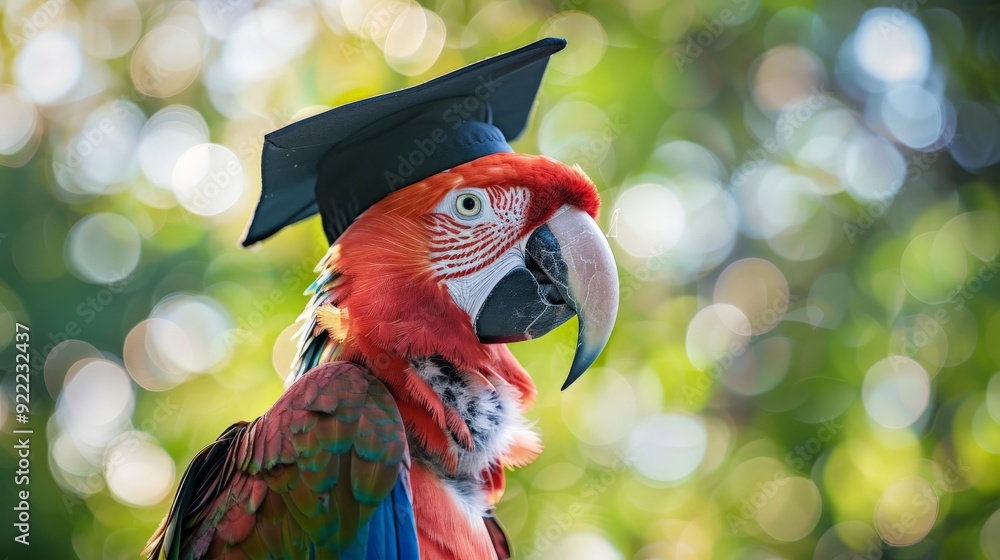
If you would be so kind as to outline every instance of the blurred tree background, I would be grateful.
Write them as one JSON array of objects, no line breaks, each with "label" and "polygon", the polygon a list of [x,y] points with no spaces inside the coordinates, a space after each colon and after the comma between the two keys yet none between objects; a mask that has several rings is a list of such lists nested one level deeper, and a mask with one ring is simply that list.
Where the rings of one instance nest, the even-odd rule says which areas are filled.
[{"label": "blurred tree background", "polygon": [[[263,134],[335,105],[404,87],[544,36],[565,36],[570,46],[552,59],[529,130],[514,148],[582,165],[602,190],[602,218],[621,268],[622,302],[617,328],[600,363],[569,391],[559,393],[576,335],[573,325],[512,349],[540,385],[535,418],[547,448],[535,463],[512,474],[500,512],[520,558],[637,559],[1000,558],[1000,264],[1000,177],[1000,11],[974,2],[817,0],[535,0],[477,1],[349,0],[303,1],[3,0],[0,48],[0,383],[0,551],[14,558],[135,558],[169,505],[187,461],[234,420],[257,417],[278,397],[292,357],[296,319],[324,245],[319,219],[311,219],[248,251],[236,245],[259,194],[259,157]],[[31,428],[30,549],[14,543],[16,429]],[[29,422],[15,421],[15,321],[31,326],[31,397]]]}]

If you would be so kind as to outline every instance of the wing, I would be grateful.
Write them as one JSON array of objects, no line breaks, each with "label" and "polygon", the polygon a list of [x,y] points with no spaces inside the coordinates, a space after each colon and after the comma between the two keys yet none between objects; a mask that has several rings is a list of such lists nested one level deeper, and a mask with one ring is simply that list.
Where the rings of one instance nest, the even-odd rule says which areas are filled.
[{"label": "wing", "polygon": [[[252,423],[236,423],[196,456],[183,478],[173,504],[145,551],[151,558],[185,559],[208,558],[417,558],[407,473],[409,463],[403,424],[394,402],[384,385],[364,369],[348,361],[318,365],[293,383],[269,411]],[[390,540],[398,553],[388,557]],[[404,555],[411,538],[413,543],[412,553]]]}]

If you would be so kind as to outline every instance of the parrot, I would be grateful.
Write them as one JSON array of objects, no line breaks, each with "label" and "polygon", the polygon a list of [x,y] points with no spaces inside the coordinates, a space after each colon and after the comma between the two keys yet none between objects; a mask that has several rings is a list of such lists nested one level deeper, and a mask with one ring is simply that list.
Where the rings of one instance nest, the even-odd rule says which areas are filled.
[{"label": "parrot", "polygon": [[[596,186],[580,168],[544,156],[517,153],[501,148],[483,155],[465,150],[458,160],[439,163],[402,188],[388,188],[373,203],[353,209],[349,223],[333,219],[319,206],[332,241],[311,284],[289,385],[269,410],[252,422],[237,421],[195,456],[184,474],[170,509],[143,552],[151,559],[246,558],[500,560],[511,557],[512,546],[494,511],[505,489],[505,471],[529,465],[542,451],[541,439],[526,416],[537,398],[536,385],[506,344],[541,337],[575,316],[578,320],[576,349],[563,390],[589,369],[610,338],[618,306],[618,275],[611,248],[597,221],[600,200]],[[468,121],[476,132],[461,145],[479,145],[484,119]],[[354,170],[362,164],[348,154],[344,169]],[[400,123],[388,123],[385,134],[400,135]],[[548,41],[549,51],[562,45]]]}]

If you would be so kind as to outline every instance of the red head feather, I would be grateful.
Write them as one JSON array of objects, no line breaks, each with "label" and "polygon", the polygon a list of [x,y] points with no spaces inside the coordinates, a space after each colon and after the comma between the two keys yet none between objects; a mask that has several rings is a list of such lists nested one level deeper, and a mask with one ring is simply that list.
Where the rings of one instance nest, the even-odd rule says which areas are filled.
[{"label": "red head feather", "polygon": [[[509,153],[498,153],[476,159],[392,193],[362,214],[333,245],[327,266],[338,275],[331,289],[332,306],[320,311],[320,322],[341,344],[340,359],[361,361],[385,382],[397,400],[410,429],[433,450],[447,451],[447,429],[457,434],[460,443],[472,445],[463,421],[443,406],[431,389],[409,367],[409,360],[438,355],[464,370],[483,374],[484,382],[510,384],[517,390],[522,408],[529,408],[536,396],[534,384],[504,345],[480,343],[468,314],[455,303],[442,279],[449,274],[465,274],[489,264],[497,256],[544,223],[563,205],[573,205],[596,217],[600,201],[595,187],[582,171],[546,157]],[[485,189],[503,217],[506,231],[464,232],[434,210],[449,192],[470,186]],[[457,270],[441,256],[442,243],[467,252],[470,265]],[[466,232],[469,242],[460,240]]]}]

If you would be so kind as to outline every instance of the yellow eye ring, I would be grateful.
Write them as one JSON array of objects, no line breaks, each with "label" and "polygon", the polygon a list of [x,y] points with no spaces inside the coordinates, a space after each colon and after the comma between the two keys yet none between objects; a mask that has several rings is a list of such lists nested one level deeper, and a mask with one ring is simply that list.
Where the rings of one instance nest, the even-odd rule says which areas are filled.
[{"label": "yellow eye ring", "polygon": [[482,202],[480,198],[474,194],[468,193],[459,195],[456,199],[456,210],[461,216],[468,217],[473,217],[478,215],[482,209]]}]

